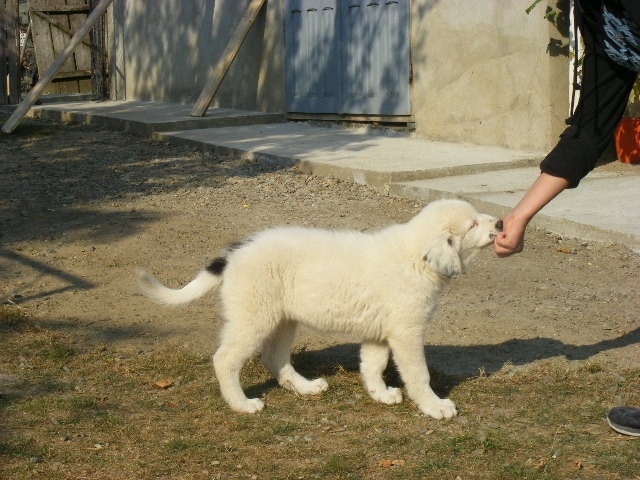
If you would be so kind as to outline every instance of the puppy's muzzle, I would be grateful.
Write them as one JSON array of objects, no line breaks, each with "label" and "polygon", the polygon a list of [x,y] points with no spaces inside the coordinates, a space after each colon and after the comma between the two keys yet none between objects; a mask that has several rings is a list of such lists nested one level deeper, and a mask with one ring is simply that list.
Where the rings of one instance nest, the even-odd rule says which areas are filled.
[{"label": "puppy's muzzle", "polygon": [[490,233],[490,237],[492,240],[496,238],[497,234],[497,232],[500,232],[503,230],[503,222],[500,218],[499,220],[497,220],[494,227],[496,231],[496,232],[492,232]]}]

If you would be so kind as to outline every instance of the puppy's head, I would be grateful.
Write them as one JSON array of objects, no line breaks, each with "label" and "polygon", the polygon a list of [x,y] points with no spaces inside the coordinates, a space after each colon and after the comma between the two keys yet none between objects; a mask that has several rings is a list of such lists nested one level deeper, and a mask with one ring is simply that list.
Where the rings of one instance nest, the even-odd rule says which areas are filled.
[{"label": "puppy's head", "polygon": [[431,203],[414,219],[422,231],[419,233],[426,237],[426,251],[423,258],[430,268],[442,275],[449,278],[456,278],[465,271],[469,261],[483,248],[493,243],[498,232],[502,230],[502,221],[489,215],[478,213],[472,205],[467,202],[458,200],[440,200]]}]

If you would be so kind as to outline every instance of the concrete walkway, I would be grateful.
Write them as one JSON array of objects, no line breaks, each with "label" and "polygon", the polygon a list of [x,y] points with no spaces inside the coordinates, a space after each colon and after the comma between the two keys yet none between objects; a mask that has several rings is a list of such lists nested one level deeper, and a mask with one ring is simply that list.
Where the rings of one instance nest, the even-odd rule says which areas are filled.
[{"label": "concrete walkway", "polygon": [[[301,123],[283,123],[281,115],[226,109],[211,108],[203,118],[189,117],[191,106],[164,103],[126,102],[76,102],[44,104],[33,108],[30,114],[65,121],[101,124],[174,143],[193,145],[203,149],[286,165],[298,164],[303,170],[319,175],[325,175],[368,185],[384,193],[427,201],[444,196],[456,196],[469,200],[482,210],[502,217],[516,203],[539,173],[537,166],[545,153],[512,150],[503,148],[435,142],[398,133],[366,129],[325,128]],[[560,235],[592,241],[622,243],[640,252],[640,166],[626,165],[615,161],[599,167],[583,180],[579,188],[566,191],[540,212],[533,224]]]}]

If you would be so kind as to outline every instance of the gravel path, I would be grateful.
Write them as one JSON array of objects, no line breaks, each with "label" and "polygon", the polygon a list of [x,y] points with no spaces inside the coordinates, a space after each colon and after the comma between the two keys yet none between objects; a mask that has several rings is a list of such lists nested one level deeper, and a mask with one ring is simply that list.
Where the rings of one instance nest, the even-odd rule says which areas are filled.
[{"label": "gravel path", "polygon": [[[215,294],[180,310],[154,306],[136,292],[131,274],[135,266],[147,267],[164,281],[176,286],[188,280],[225,245],[260,229],[280,225],[371,230],[407,220],[423,206],[410,200],[382,196],[364,186],[305,175],[294,169],[281,169],[157,143],[122,133],[76,125],[59,125],[28,119],[13,135],[3,136],[0,148],[0,296],[36,315],[51,329],[83,329],[87,342],[112,343],[123,349],[153,349],[159,344],[178,341],[187,348],[212,353],[220,321]],[[444,293],[441,307],[428,332],[426,340],[430,364],[452,373],[466,375],[496,371],[506,363],[525,366],[548,358],[577,365],[589,361],[613,368],[640,367],[640,258],[622,245],[605,245],[558,237],[533,228],[528,234],[525,253],[508,259],[497,259],[489,249],[478,257],[469,272]],[[357,362],[357,347],[302,331],[297,348],[328,349],[346,362]]]}]

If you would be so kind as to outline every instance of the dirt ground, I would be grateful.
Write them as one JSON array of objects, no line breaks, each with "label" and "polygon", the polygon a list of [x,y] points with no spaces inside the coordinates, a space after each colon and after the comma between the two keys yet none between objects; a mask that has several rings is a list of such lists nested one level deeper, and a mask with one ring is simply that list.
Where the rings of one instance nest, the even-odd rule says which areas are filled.
[{"label": "dirt ground", "polygon": [[[411,200],[381,196],[366,187],[302,174],[294,168],[282,169],[275,165],[256,164],[151,141],[121,133],[79,125],[61,125],[28,119],[15,133],[0,138],[0,302],[17,304],[50,328],[82,332],[87,343],[109,344],[125,351],[149,351],[171,342],[197,352],[213,353],[221,320],[215,294],[180,309],[155,306],[137,292],[132,278],[135,266],[145,267],[174,287],[188,280],[228,244],[261,229],[285,224],[370,231],[394,223],[406,221],[423,206]],[[468,273],[448,287],[425,340],[429,363],[448,373],[467,376],[496,372],[506,363],[524,367],[552,357],[560,362],[596,362],[605,368],[640,367],[640,257],[622,245],[607,245],[560,237],[532,228],[528,233],[525,253],[499,260],[489,248],[476,259]],[[296,348],[328,351],[347,362],[357,362],[357,347],[302,331]]]}]

